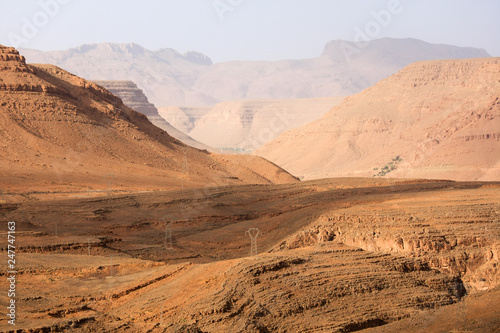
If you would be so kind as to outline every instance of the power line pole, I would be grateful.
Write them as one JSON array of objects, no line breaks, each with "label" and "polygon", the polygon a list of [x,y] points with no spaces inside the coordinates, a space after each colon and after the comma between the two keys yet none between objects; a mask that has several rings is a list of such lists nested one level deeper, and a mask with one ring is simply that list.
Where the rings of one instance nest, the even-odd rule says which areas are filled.
[{"label": "power line pole", "polygon": [[249,230],[244,233],[248,234],[251,239],[251,245],[250,256],[255,256],[258,254],[257,245],[257,238],[259,234],[261,234],[260,230],[257,228],[250,228]]}]

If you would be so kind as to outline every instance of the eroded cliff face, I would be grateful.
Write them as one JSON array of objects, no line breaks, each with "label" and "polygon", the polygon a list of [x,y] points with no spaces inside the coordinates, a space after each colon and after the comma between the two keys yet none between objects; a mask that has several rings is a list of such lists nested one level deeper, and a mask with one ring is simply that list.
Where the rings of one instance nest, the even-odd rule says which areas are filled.
[{"label": "eroded cliff face", "polygon": [[[445,192],[427,197],[417,197],[413,203],[395,200],[382,205],[382,210],[369,205],[364,212],[355,211],[349,208],[343,209],[322,215],[317,221],[282,242],[272,251],[278,251],[309,246],[321,246],[329,242],[333,242],[356,247],[368,251],[389,253],[402,257],[411,258],[413,263],[407,267],[399,267],[404,271],[414,271],[415,260],[428,269],[438,271],[455,277],[464,283],[464,291],[471,293],[492,289],[500,285],[500,204],[492,204],[488,196],[498,197],[500,203],[498,188],[485,188],[480,196],[473,198],[469,202],[448,197]],[[431,207],[433,202],[439,202],[438,206]]]},{"label": "eroded cliff face", "polygon": [[[101,86],[74,75],[56,66],[40,64],[27,64],[15,49],[0,46],[0,147],[0,169],[3,187],[14,193],[25,190],[25,186],[43,192],[57,190],[71,191],[97,187],[103,183],[103,177],[107,174],[113,174],[125,184],[150,184],[154,186],[181,187],[191,182],[206,183],[210,178],[219,184],[238,183],[248,175],[252,182],[272,182],[255,171],[244,167],[245,159],[232,161],[231,165],[214,171],[211,165],[224,164],[218,157],[207,152],[188,147],[167,132],[153,125],[144,114],[128,107],[117,97]],[[131,104],[149,114],[157,110],[147,103],[146,97],[138,98],[130,85],[123,88],[126,99],[130,98]],[[264,161],[262,173],[271,175],[280,168]],[[233,164],[242,165],[237,174],[232,174]],[[287,181],[295,182],[295,178],[290,175]],[[189,163],[189,171],[183,164],[185,160]]]},{"label": "eroded cliff face", "polygon": [[147,116],[148,120],[156,126],[164,130],[170,135],[186,144],[199,149],[202,149],[213,152],[217,152],[217,150],[200,142],[195,140],[183,132],[174,127],[158,114],[158,110],[148,99],[142,90],[138,88],[134,82],[124,80],[110,81],[112,80],[103,81],[95,80],[94,83],[104,87],[122,100],[125,105]]},{"label": "eroded cliff face", "polygon": [[104,87],[113,94],[120,98],[124,104],[131,108],[148,116],[159,116],[158,111],[154,105],[148,101],[146,96],[143,91],[139,89],[135,83],[131,81],[122,80],[112,81],[111,80],[103,81],[96,80],[92,82]]},{"label": "eroded cliff face", "polygon": [[33,73],[32,69],[26,65],[25,57],[20,55],[18,51],[14,48],[10,47],[0,47],[0,70],[22,72],[29,73]]},{"label": "eroded cliff face", "polygon": [[[500,58],[428,61],[414,63],[358,94],[349,97],[318,120],[296,129],[284,133],[255,152],[297,175],[311,178],[357,176],[367,177],[382,176],[386,177],[493,181],[500,179],[500,143]],[[397,157],[401,159],[394,167],[390,163]]]}]

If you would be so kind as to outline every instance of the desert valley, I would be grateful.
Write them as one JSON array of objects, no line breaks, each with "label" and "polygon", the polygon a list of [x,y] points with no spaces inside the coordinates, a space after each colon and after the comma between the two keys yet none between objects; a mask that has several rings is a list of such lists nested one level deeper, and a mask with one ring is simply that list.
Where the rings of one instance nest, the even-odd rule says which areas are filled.
[{"label": "desert valley", "polygon": [[342,41],[329,42],[318,59],[213,63],[209,57],[197,52],[182,54],[170,48],[152,52],[135,44],[94,44],[64,51],[45,52],[0,46],[0,179],[1,253],[6,258],[0,285],[0,307],[6,311],[15,299],[15,316],[0,315],[0,332],[500,332],[500,58],[490,56],[484,50],[430,44],[411,39],[379,39],[347,62],[339,50]]}]

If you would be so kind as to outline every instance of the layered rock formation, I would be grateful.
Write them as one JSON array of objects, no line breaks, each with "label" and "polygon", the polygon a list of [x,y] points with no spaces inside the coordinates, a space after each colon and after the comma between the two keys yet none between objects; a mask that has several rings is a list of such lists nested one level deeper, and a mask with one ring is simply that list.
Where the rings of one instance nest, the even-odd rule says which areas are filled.
[{"label": "layered rock formation", "polygon": [[276,137],[283,132],[306,124],[321,117],[325,113],[344,99],[343,97],[326,97],[327,98],[279,100],[253,100],[229,101],[217,104],[200,118],[196,119],[190,132],[191,136],[214,147],[231,151],[250,152]]},{"label": "layered rock formation", "polygon": [[87,79],[120,80],[130,80],[137,83],[140,89],[144,90],[149,99],[157,106],[205,106],[231,100],[254,99],[285,99],[312,98],[330,96],[345,96],[357,93],[415,61],[457,58],[476,58],[489,56],[484,50],[426,43],[415,39],[400,39],[384,38],[369,42],[360,47],[358,43],[343,41],[334,41],[327,44],[322,55],[314,59],[271,61],[232,61],[214,64],[204,55],[192,53],[182,55],[174,50],[168,49],[149,51],[136,44],[101,44],[85,45],[64,51],[42,52],[31,50],[22,50],[29,62],[48,63],[57,65]]},{"label": "layered rock formation", "polygon": [[173,126],[186,133],[189,133],[194,127],[196,122],[200,119],[212,109],[211,107],[196,107],[174,106],[169,106],[167,107],[158,107],[159,114]]},{"label": "layered rock formation", "polygon": [[200,149],[205,149],[209,151],[215,152],[215,149],[195,140],[171,125],[163,118],[159,115],[158,110],[153,104],[149,102],[143,91],[139,89],[135,83],[131,81],[104,81],[94,80],[93,82],[104,87],[122,100],[125,105],[133,109],[146,115],[149,120],[156,126],[164,130],[170,135],[188,145]]},{"label": "layered rock formation", "polygon": [[[499,230],[500,214],[500,206],[494,202],[500,198],[498,187],[490,188],[486,186],[475,191],[475,202],[470,202],[463,198],[443,192],[419,194],[415,193],[410,203],[407,199],[394,199],[384,203],[365,205],[362,210],[347,208],[324,214],[314,223],[293,235],[278,245],[274,251],[297,248],[309,245],[325,244],[331,241],[371,251],[390,253],[394,255],[420,259],[430,269],[457,276],[463,284],[463,292],[475,293],[496,288],[500,285],[500,269],[498,265],[500,256]],[[401,270],[411,271],[413,267],[401,266]]]},{"label": "layered rock formation", "polygon": [[320,119],[300,128],[285,133],[255,152],[298,175],[310,178],[333,176],[375,176],[432,178],[466,180],[500,180],[500,143],[499,139],[500,117],[500,58],[495,58],[417,62],[359,94],[346,98],[343,103],[333,109]]},{"label": "layered rock formation", "polygon": [[208,183],[223,184],[249,182],[263,183],[296,181],[294,177],[270,163],[261,159],[253,159],[251,164],[248,158],[218,156],[186,146],[149,122],[146,116],[125,106],[120,99],[103,88],[52,65],[27,65],[17,51],[11,48],[0,47],[2,58],[0,65],[0,84],[4,87],[0,92],[0,127],[2,131],[0,139],[0,167],[2,188],[19,191],[30,183],[30,191],[53,189],[72,191],[94,189],[96,185],[106,184],[105,175],[113,174],[116,189],[117,181],[125,188],[162,188],[199,185]]}]

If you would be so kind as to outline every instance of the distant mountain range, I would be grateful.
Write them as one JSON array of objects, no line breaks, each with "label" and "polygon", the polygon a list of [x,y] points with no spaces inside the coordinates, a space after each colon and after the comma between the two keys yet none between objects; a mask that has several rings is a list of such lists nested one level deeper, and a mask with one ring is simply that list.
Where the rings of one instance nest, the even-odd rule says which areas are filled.
[{"label": "distant mountain range", "polygon": [[400,39],[385,38],[377,40],[373,40],[360,49],[356,43],[337,40],[327,44],[322,55],[312,59],[272,61],[231,61],[213,64],[209,57],[197,52],[190,52],[183,54],[171,49],[165,49],[150,51],[136,44],[113,44],[109,43],[86,45],[62,51],[43,52],[35,50],[22,49],[21,51],[30,63],[47,63],[56,65],[77,75],[90,80],[129,80],[135,82],[145,93],[151,102],[157,106],[212,106],[222,101],[249,99],[287,99],[344,96],[357,93],[400,70],[405,66],[416,61],[427,60],[473,58],[489,57],[488,53],[481,49],[431,44],[415,39]]}]

